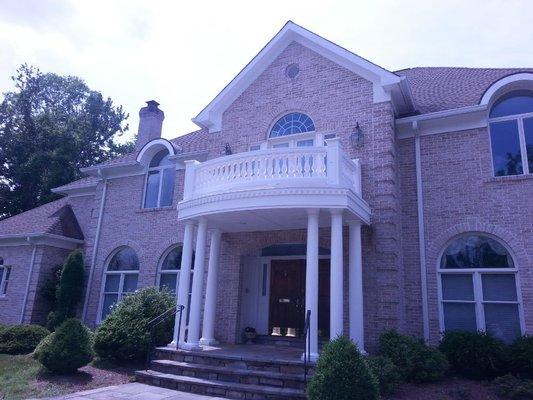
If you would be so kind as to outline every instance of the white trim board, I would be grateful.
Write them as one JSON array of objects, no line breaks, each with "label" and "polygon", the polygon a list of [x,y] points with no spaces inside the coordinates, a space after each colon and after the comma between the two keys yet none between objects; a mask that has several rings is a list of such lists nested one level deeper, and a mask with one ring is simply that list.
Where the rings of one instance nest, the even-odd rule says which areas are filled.
[{"label": "white trim board", "polygon": [[411,94],[404,81],[405,79],[347,50],[292,22],[288,21],[283,27],[267,44],[233,79],[192,121],[202,128],[208,128],[210,132],[217,132],[221,130],[222,114],[244,91],[282,52],[291,42],[296,42],[312,50],[326,58],[342,66],[373,83],[374,103],[392,101],[394,107],[398,114],[406,114],[414,110]]},{"label": "white trim board", "polygon": [[30,234],[0,235],[0,247],[11,246],[36,245],[43,245],[66,249],[74,249],[83,244],[83,240],[66,237],[64,236],[47,233],[34,233]]}]

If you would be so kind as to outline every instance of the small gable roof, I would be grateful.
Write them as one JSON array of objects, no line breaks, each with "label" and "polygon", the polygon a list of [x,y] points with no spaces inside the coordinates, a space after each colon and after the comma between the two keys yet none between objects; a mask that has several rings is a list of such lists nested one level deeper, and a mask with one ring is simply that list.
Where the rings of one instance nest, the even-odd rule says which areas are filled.
[{"label": "small gable roof", "polygon": [[404,82],[404,78],[377,65],[292,22],[288,21],[283,27],[267,44],[212,101],[192,120],[201,127],[208,128],[210,132],[220,131],[221,127],[222,114],[244,91],[274,60],[290,43],[296,42],[310,49],[372,82],[374,89],[374,101],[379,102],[391,99],[398,114],[404,114],[412,112],[412,104],[409,91]]}]

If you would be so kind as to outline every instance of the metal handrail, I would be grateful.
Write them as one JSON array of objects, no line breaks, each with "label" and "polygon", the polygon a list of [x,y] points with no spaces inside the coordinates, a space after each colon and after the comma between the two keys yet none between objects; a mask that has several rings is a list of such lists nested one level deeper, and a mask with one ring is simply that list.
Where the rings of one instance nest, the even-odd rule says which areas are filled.
[{"label": "metal handrail", "polygon": [[304,327],[304,335],[305,339],[304,350],[304,382],[306,385],[307,381],[307,363],[310,362],[310,322],[311,310],[307,310],[306,315]]},{"label": "metal handrail", "polygon": [[179,320],[177,336],[177,340],[179,341],[181,326],[183,309],[186,308],[182,305],[177,305],[170,308],[161,314],[149,321],[146,328],[150,329],[150,335],[147,352],[145,370],[148,370],[151,360],[151,353],[152,353],[155,330],[156,327],[165,321],[170,317],[179,313]]}]

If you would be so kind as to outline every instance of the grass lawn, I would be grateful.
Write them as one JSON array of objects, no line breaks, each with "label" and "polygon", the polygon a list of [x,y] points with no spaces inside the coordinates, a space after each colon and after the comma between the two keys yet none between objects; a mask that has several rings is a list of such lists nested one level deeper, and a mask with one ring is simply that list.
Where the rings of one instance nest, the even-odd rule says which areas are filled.
[{"label": "grass lawn", "polygon": [[57,396],[78,391],[91,389],[99,387],[126,383],[132,380],[133,372],[140,366],[118,366],[109,362],[95,361],[89,365],[80,369],[78,373],[67,375],[53,375],[43,370],[40,364],[29,355],[12,355],[0,354],[0,400],[11,400]]}]

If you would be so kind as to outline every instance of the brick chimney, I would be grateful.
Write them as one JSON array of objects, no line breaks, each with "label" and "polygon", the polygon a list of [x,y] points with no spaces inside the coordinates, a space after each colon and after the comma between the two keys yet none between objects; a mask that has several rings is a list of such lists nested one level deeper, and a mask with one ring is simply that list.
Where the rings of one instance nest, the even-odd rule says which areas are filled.
[{"label": "brick chimney", "polygon": [[164,113],[158,107],[159,103],[154,100],[146,101],[147,105],[139,110],[139,126],[136,144],[136,150],[139,151],[144,145],[150,141],[161,137],[162,125],[164,118]]}]

